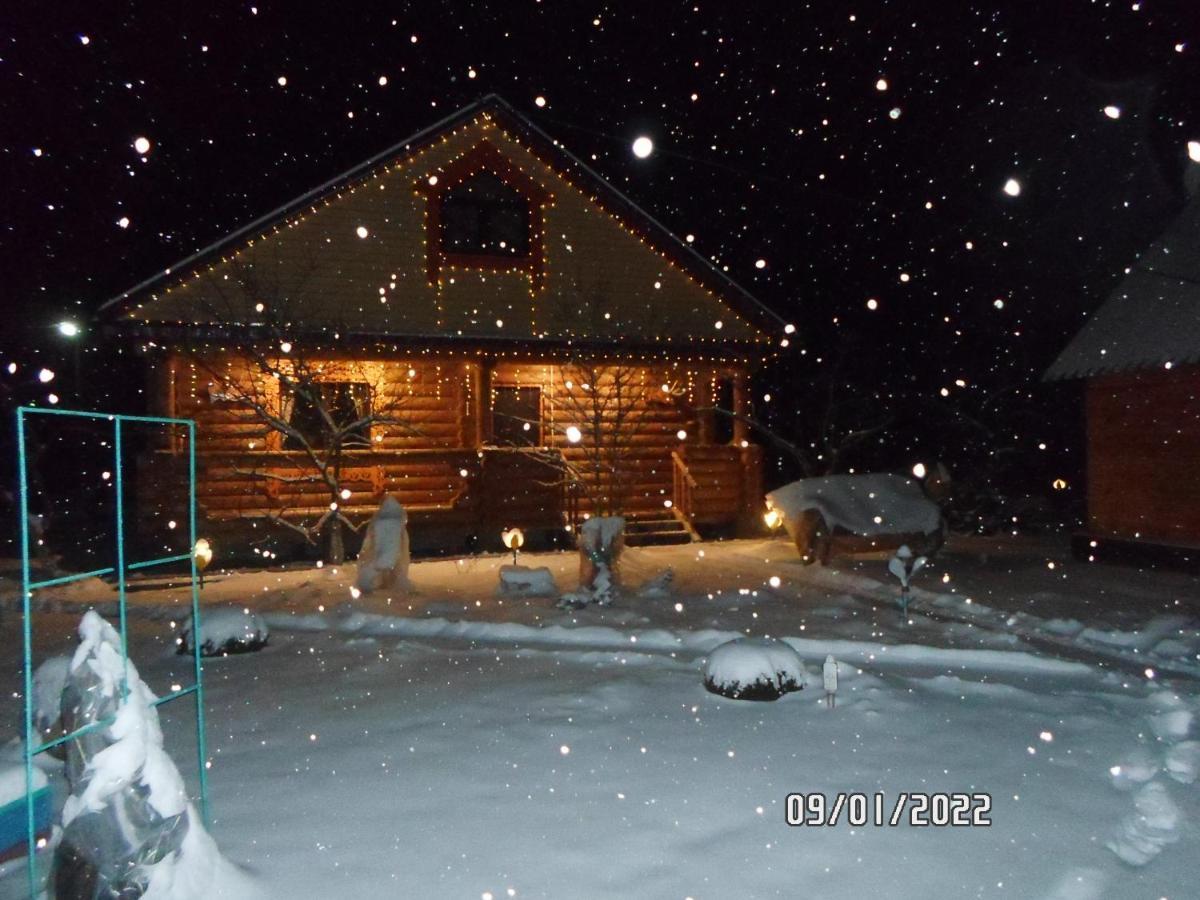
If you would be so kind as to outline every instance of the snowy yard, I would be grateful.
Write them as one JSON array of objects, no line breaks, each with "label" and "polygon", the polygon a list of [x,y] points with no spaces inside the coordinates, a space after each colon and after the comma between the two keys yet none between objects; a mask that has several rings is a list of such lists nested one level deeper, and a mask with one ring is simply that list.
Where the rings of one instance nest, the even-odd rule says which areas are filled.
[{"label": "snowy yard", "polygon": [[[1200,753],[1193,717],[1200,708],[1196,584],[1190,577],[1074,563],[1051,544],[958,541],[920,577],[909,624],[901,621],[881,558],[823,569],[799,567],[787,542],[779,540],[631,550],[624,564],[627,592],[610,609],[555,610],[552,598],[496,596],[502,557],[414,564],[412,597],[350,598],[354,567],[216,575],[205,590],[205,603],[250,603],[271,624],[271,644],[262,652],[207,662],[212,833],[228,858],[250,870],[269,896],[505,898],[1009,897],[1070,899],[1192,896],[1200,801],[1194,780]],[[787,826],[787,794],[882,793],[886,818],[902,793],[985,793],[991,796],[990,827],[850,826]],[[742,635],[784,637],[806,661],[808,685],[772,704],[727,700],[703,690],[701,660],[717,645]],[[134,594],[132,655],[157,693],[186,678],[187,661],[173,654],[176,590],[147,581]],[[68,648],[77,603],[111,601],[108,587],[88,582],[60,595],[68,610],[43,612],[35,621],[42,652]],[[3,617],[4,713],[14,735],[19,721],[19,615]],[[194,752],[186,701],[163,708],[169,748],[186,776]],[[536,555],[521,563],[549,567],[562,591],[574,587],[576,560],[568,555]],[[837,707],[825,708],[819,667],[829,652],[841,661]],[[639,597],[636,588],[671,566],[676,573],[671,592]]]}]

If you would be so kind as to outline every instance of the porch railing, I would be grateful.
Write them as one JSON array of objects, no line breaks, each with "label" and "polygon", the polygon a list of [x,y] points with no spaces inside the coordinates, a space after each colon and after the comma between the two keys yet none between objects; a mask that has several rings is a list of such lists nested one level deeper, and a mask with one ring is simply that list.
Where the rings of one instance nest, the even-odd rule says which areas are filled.
[{"label": "porch railing", "polygon": [[692,523],[694,515],[694,493],[699,485],[689,470],[686,462],[677,451],[672,451],[671,456],[673,464],[673,502],[672,509],[677,519],[682,522],[694,539],[699,539]]}]

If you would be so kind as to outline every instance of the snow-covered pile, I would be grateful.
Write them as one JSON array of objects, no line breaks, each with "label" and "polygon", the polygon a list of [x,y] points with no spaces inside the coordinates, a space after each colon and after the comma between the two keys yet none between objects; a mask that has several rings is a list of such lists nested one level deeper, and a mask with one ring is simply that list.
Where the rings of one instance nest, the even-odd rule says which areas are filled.
[{"label": "snow-covered pile", "polygon": [[785,693],[804,688],[805,672],[801,658],[794,649],[784,642],[772,639],[740,638],[721,645],[710,653],[704,667],[704,684],[708,691],[735,699],[754,700],[776,700]]},{"label": "snow-covered pile", "polygon": [[[65,802],[62,815],[63,837],[56,853],[56,895],[144,897],[148,900],[190,900],[218,896],[254,896],[254,889],[239,872],[223,860],[188,799],[181,776],[165,750],[154,695],[140,677],[134,664],[122,659],[120,635],[94,611],[87,612],[79,625],[80,644],[73,658],[64,697],[64,720],[73,730],[113,716],[113,725],[70,742],[67,770],[72,792]],[[123,675],[128,693],[120,696]]]},{"label": "snow-covered pile", "polygon": [[396,499],[389,495],[384,498],[368,526],[365,538],[359,555],[356,585],[359,590],[365,593],[384,588],[407,589],[410,558],[410,548],[407,527],[407,513]]},{"label": "snow-covered pile", "polygon": [[939,507],[927,498],[918,483],[899,475],[876,473],[857,475],[839,475],[798,480],[766,494],[767,505],[784,516],[785,525],[790,534],[805,511],[814,510],[820,513],[830,528],[839,527],[854,534],[866,536],[902,533],[932,534],[941,528],[942,519]]},{"label": "snow-covered pile", "polygon": [[[244,607],[225,607],[207,610],[202,613],[200,623],[201,636],[200,647],[201,655],[208,657],[256,651],[266,646],[269,638],[269,629],[266,623],[259,615]],[[193,622],[189,617],[177,640],[177,652],[181,654],[193,652]]]},{"label": "snow-covered pile", "polygon": [[673,569],[667,568],[643,584],[637,594],[644,599],[660,599],[670,597],[675,576]]},{"label": "snow-covered pile", "polygon": [[522,596],[554,596],[558,594],[558,588],[550,569],[546,567],[533,568],[517,565],[505,565],[500,567],[500,592],[505,595]]}]

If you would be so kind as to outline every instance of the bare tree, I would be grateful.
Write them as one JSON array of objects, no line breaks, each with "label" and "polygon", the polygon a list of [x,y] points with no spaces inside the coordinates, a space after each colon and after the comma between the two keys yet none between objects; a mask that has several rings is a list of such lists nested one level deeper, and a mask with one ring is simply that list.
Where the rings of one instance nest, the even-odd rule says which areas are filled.
[{"label": "bare tree", "polygon": [[563,475],[577,485],[595,516],[618,516],[623,514],[636,474],[632,458],[637,439],[647,427],[649,406],[640,370],[619,364],[607,365],[590,362],[573,362],[560,367],[560,376],[565,389],[557,398],[555,417],[578,431],[568,431],[568,444],[560,458]]},{"label": "bare tree", "polygon": [[[231,309],[244,309],[254,300],[262,320],[254,325],[254,335],[221,361],[197,352],[195,361],[210,376],[210,400],[249,412],[260,427],[259,441],[251,441],[252,465],[235,465],[236,473],[264,483],[270,503],[268,520],[303,537],[312,546],[324,546],[324,559],[335,564],[345,560],[345,532],[357,533],[368,523],[366,514],[358,522],[342,508],[352,492],[345,481],[359,451],[371,451],[389,429],[409,429],[401,392],[390,382],[384,362],[349,358],[290,334],[289,295],[277,284],[263,284],[251,266],[234,266],[234,277],[218,293],[218,299]],[[383,485],[374,485],[371,493],[378,493]]]}]

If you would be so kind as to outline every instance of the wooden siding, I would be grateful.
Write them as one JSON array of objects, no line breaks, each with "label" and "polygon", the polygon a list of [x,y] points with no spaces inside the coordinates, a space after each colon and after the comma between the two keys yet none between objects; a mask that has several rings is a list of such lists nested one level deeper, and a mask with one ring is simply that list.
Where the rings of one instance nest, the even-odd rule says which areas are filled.
[{"label": "wooden siding", "polygon": [[1089,381],[1087,392],[1088,454],[1088,526],[1095,535],[1179,544],[1200,545],[1200,367],[1172,369],[1099,377]]}]

